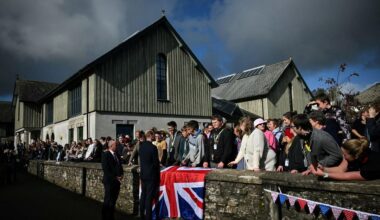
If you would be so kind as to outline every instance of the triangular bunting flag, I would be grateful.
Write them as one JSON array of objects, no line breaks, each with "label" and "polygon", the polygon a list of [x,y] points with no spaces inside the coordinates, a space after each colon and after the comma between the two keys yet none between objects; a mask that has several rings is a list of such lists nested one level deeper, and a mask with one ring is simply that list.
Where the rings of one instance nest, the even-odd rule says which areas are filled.
[{"label": "triangular bunting flag", "polygon": [[358,216],[359,220],[368,220],[368,216],[369,218],[368,214],[361,212],[357,211],[356,214]]},{"label": "triangular bunting flag", "polygon": [[374,220],[380,220],[380,217],[378,216],[370,216],[371,218],[369,219]]},{"label": "triangular bunting flag", "polygon": [[288,199],[291,206],[293,207],[297,198],[293,196],[288,196]]},{"label": "triangular bunting flag", "polygon": [[308,206],[310,214],[311,213],[313,213],[315,208],[317,204],[316,203],[312,201],[308,201]]},{"label": "triangular bunting flag", "polygon": [[332,207],[331,210],[332,208],[332,212],[336,220],[337,219],[338,219],[342,212],[342,209],[341,209],[337,207]]},{"label": "triangular bunting flag", "polygon": [[304,211],[305,206],[307,203],[305,200],[301,199],[298,198],[297,201],[302,211],[303,209]]},{"label": "triangular bunting flag", "polygon": [[281,205],[283,205],[286,201],[288,197],[286,195],[280,194],[279,193],[279,197]]},{"label": "triangular bunting flag", "polygon": [[279,193],[275,192],[271,192],[271,195],[274,203],[276,203],[277,198]]},{"label": "triangular bunting flag", "polygon": [[354,218],[355,214],[356,213],[350,210],[343,210],[343,213],[347,220],[352,220]]},{"label": "triangular bunting flag", "polygon": [[326,217],[330,209],[330,207],[326,205],[319,204],[319,207],[322,214]]}]

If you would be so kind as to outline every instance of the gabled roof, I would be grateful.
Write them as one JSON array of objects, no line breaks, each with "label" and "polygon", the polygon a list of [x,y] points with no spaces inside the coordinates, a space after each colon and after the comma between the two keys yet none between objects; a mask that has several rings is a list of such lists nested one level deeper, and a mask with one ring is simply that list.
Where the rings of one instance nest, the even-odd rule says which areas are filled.
[{"label": "gabled roof", "polygon": [[12,102],[0,101],[0,123],[11,123],[12,121],[13,115],[12,106]]},{"label": "gabled roof", "polygon": [[20,101],[27,102],[36,102],[40,99],[45,95],[57,87],[60,84],[48,82],[35,81],[27,80],[16,80],[14,91],[14,95],[19,97]]},{"label": "gabled roof", "polygon": [[363,91],[358,95],[355,98],[362,104],[368,104],[373,103],[380,102],[380,83],[378,82],[369,88]]},{"label": "gabled roof", "polygon": [[[212,90],[212,95],[216,97],[228,100],[238,100],[256,97],[264,96],[268,94],[285,71],[290,65],[295,65],[291,59],[288,59],[274,64],[260,66],[253,68],[225,77],[219,78],[217,81],[220,85]],[[305,82],[306,88],[307,86]]]},{"label": "gabled roof", "polygon": [[63,91],[73,82],[79,79],[83,79],[89,74],[89,70],[93,69],[98,64],[103,62],[115,53],[123,49],[129,45],[134,43],[137,40],[157,27],[163,25],[168,28],[178,42],[181,48],[185,50],[189,54],[196,64],[196,66],[206,77],[209,81],[210,86],[213,88],[217,87],[218,85],[210,74],[197,58],[191,50],[183,40],[165,16],[162,16],[161,18],[141,31],[138,31],[129,36],[118,45],[106,53],[102,55],[90,63],[86,65],[52,91],[44,97],[41,101],[51,98],[55,95]]}]

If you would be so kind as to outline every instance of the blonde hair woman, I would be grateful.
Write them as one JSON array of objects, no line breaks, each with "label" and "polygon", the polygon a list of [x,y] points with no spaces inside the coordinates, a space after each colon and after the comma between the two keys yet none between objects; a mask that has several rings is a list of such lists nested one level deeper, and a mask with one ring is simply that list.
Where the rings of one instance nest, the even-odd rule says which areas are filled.
[{"label": "blonde hair woman", "polygon": [[335,167],[326,168],[320,167],[312,173],[315,175],[320,176],[324,178],[328,178],[338,180],[369,180],[380,179],[380,153],[371,151],[368,146],[369,146],[369,142],[365,139],[352,139],[343,143],[342,148],[344,158],[339,166]]}]

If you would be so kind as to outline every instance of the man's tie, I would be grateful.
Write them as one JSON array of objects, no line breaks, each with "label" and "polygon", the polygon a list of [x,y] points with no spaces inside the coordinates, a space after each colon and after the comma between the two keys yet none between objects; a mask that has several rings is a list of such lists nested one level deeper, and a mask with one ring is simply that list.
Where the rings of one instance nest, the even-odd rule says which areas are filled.
[{"label": "man's tie", "polygon": [[116,155],[116,153],[114,153],[113,156],[115,160],[117,163],[118,165],[119,163],[119,161]]}]

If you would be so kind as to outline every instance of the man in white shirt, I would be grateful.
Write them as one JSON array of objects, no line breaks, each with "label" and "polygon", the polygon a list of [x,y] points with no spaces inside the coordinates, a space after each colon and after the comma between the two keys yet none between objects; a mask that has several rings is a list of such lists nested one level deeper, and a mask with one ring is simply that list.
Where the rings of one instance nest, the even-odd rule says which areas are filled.
[{"label": "man in white shirt", "polygon": [[84,159],[85,161],[89,161],[93,160],[93,157],[92,157],[96,148],[96,143],[93,143],[92,139],[90,138],[88,138],[87,141],[89,145],[89,146],[86,152]]}]

